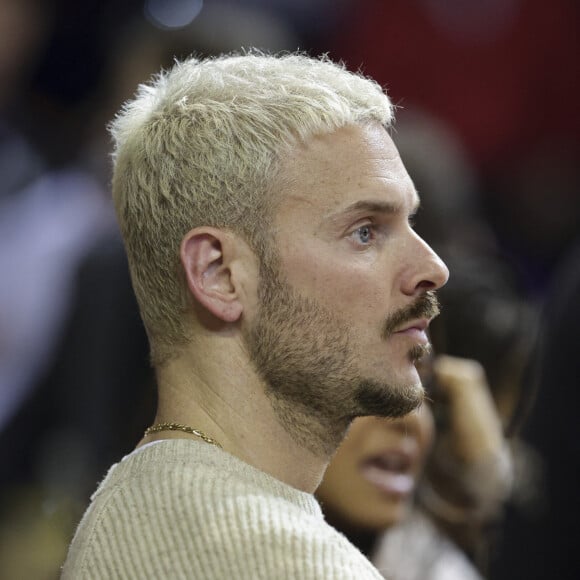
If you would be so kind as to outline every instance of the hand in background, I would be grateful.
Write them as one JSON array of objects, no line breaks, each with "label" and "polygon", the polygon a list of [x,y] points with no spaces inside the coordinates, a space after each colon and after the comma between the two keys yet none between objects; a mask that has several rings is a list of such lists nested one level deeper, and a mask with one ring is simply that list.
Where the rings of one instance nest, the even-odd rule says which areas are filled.
[{"label": "hand in background", "polygon": [[491,396],[483,367],[477,361],[441,355],[436,357],[433,363],[433,378],[437,386],[437,395],[440,404],[444,405],[448,423],[448,430],[439,434],[441,443],[445,442],[447,449],[452,455],[454,460],[466,467],[484,462],[502,452],[504,448],[504,439],[501,423],[493,400]]},{"label": "hand in background", "polygon": [[436,442],[426,468],[424,483],[420,491],[419,499],[424,509],[438,520],[450,525],[478,527],[496,517],[510,490],[512,478],[512,468],[510,455],[495,404],[491,396],[483,367],[476,361],[441,355],[435,358],[432,365],[432,380],[435,386],[433,394],[433,411],[437,420]]}]

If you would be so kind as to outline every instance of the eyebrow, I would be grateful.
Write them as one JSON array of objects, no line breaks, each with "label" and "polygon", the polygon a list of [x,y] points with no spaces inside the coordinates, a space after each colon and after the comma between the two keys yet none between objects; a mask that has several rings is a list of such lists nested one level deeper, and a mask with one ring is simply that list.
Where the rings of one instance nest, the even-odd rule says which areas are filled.
[{"label": "eyebrow", "polygon": [[[395,214],[402,211],[402,207],[398,204],[383,201],[365,200],[361,200],[349,205],[339,213],[343,215],[362,211],[374,213],[391,214]],[[418,196],[412,208],[411,214],[414,214],[419,210],[420,202]]]},{"label": "eyebrow", "polygon": [[340,213],[344,214],[361,211],[367,211],[377,213],[393,214],[398,213],[401,209],[399,205],[388,202],[364,200],[358,201],[348,206],[342,211]]}]

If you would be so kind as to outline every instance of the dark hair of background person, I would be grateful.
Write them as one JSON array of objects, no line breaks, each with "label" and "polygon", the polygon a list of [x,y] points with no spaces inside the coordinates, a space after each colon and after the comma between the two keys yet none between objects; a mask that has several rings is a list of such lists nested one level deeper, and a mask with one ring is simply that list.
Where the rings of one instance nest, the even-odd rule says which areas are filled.
[{"label": "dark hair of background person", "polygon": [[580,501],[577,496],[580,483],[580,455],[577,450],[577,443],[580,439],[580,423],[577,416],[580,405],[578,384],[580,372],[578,329],[580,325],[580,239],[562,261],[555,276],[543,311],[538,352],[538,386],[537,397],[529,419],[524,428],[523,437],[537,454],[534,458],[537,464],[539,479],[535,488],[519,502],[511,504],[500,533],[497,556],[494,560],[491,578],[499,580],[523,577],[532,580],[555,578],[562,580],[577,579],[580,571],[580,554],[577,547],[580,537]]}]

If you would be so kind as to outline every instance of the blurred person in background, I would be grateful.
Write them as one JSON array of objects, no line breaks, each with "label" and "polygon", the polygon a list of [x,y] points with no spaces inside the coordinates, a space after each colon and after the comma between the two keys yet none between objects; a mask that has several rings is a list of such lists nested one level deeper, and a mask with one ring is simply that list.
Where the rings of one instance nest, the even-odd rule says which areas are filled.
[{"label": "blurred person in background", "polygon": [[[421,365],[425,382],[432,387],[433,402],[403,418],[394,420],[372,417],[357,418],[328,468],[317,494],[328,521],[344,533],[369,556],[384,576],[396,580],[476,580],[481,578],[476,567],[439,524],[443,520],[447,526],[481,531],[485,524],[497,518],[511,485],[511,464],[500,421],[487,385],[483,368],[474,361],[446,356],[440,356]],[[433,471],[423,474],[426,462],[445,464],[445,477],[432,477]],[[446,425],[435,425],[434,414],[446,416]],[[431,450],[435,439],[438,446]]]},{"label": "blurred person in background", "polygon": [[[32,127],[46,127],[44,116],[34,108],[36,83],[59,26],[57,15],[61,4],[42,0],[0,0],[0,229],[0,449],[0,577],[54,578],[66,549],[66,538],[61,531],[71,527],[71,514],[59,512],[55,500],[55,481],[49,477],[44,460],[53,442],[49,428],[60,418],[58,393],[54,392],[47,404],[36,405],[40,383],[54,360],[72,299],[76,267],[89,247],[112,223],[112,213],[102,188],[82,171],[55,167],[51,157]],[[64,123],[49,130],[51,153],[61,149],[66,141]],[[62,62],[59,79],[63,79],[71,68]],[[64,480],[68,471],[62,463],[61,475]],[[61,497],[67,493],[61,489],[57,495]]]},{"label": "blurred person in background", "polygon": [[41,0],[1,0],[0,5],[0,167],[2,178],[0,185],[0,264],[3,274],[0,295],[0,431],[26,394],[28,374],[34,374],[34,362],[30,362],[27,340],[32,338],[26,330],[35,316],[29,314],[30,304],[21,297],[23,280],[13,280],[19,273],[17,269],[26,254],[26,238],[31,236],[29,231],[24,232],[14,222],[25,221],[31,213],[28,190],[44,171],[44,160],[24,134],[15,117],[17,106],[30,81],[36,62],[40,57],[47,32],[50,11]]},{"label": "blurred person in background", "polygon": [[576,241],[560,262],[543,309],[540,327],[540,339],[535,368],[538,382],[537,395],[529,418],[522,431],[522,438],[535,453],[535,485],[530,487],[510,504],[505,523],[500,532],[497,554],[493,561],[491,579],[506,580],[518,577],[534,580],[557,578],[561,580],[576,580],[580,574],[580,555],[577,548],[580,538],[580,501],[577,496],[580,483],[580,455],[578,448],[580,429],[577,413],[580,404],[579,395],[580,359],[578,355],[580,316],[580,240]]}]

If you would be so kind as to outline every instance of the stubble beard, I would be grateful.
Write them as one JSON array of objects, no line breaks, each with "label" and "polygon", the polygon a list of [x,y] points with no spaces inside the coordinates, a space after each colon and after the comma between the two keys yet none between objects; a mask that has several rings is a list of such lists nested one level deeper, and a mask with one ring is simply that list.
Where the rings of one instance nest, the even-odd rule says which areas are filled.
[{"label": "stubble beard", "polygon": [[[357,364],[357,353],[351,340],[352,332],[345,323],[315,300],[298,295],[284,279],[273,260],[262,264],[259,294],[259,311],[255,321],[245,337],[250,356],[265,385],[266,393],[281,424],[296,442],[318,456],[328,458],[335,452],[353,419],[358,416],[400,417],[422,404],[424,392],[420,382],[399,385],[390,377],[380,380],[362,376]],[[385,324],[382,338],[386,339],[394,320],[404,322],[406,313],[398,310]],[[428,349],[417,346],[408,353],[409,359],[414,362],[423,356]],[[423,304],[422,312],[429,307]]]}]

